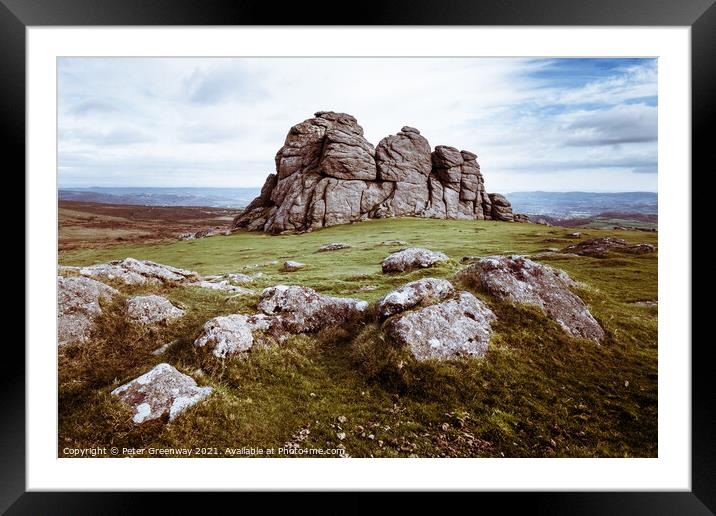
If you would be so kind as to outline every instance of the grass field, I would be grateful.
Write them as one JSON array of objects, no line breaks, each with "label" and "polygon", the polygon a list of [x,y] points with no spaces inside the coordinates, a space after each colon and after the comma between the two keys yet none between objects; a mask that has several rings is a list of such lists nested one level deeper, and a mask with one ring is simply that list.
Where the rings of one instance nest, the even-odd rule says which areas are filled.
[{"label": "grass field", "polygon": [[[278,448],[291,441],[305,448],[343,448],[353,457],[434,456],[537,457],[652,457],[657,455],[657,307],[637,302],[657,300],[657,255],[615,254],[603,259],[558,256],[540,261],[563,269],[582,284],[578,292],[609,335],[601,346],[569,337],[539,310],[503,303],[475,291],[499,316],[486,358],[419,363],[396,356],[382,339],[378,324],[369,317],[348,328],[334,328],[315,335],[294,336],[280,346],[220,362],[195,355],[192,344],[205,320],[218,315],[253,312],[259,295],[231,298],[224,293],[189,287],[157,288],[119,288],[126,294],[155,290],[188,310],[186,316],[163,328],[140,328],[125,322],[121,299],[104,309],[91,344],[61,349],[59,360],[59,454],[66,447],[112,446],[127,447],[208,447],[221,456],[232,455],[227,449],[243,447]],[[277,283],[307,285],[325,294],[357,297],[372,302],[394,288],[416,278],[429,276],[453,279],[461,256],[536,252],[548,248],[561,248],[575,241],[565,236],[575,229],[498,222],[394,219],[339,226],[301,235],[275,236],[245,232],[190,241],[60,251],[60,264],[82,265],[129,257],[151,260],[208,274],[231,272],[263,272],[252,287],[257,291]],[[132,425],[128,411],[108,393],[115,387],[143,373],[159,362],[168,362],[216,391],[208,400],[193,407],[169,424]],[[380,261],[398,246],[381,245],[386,240],[405,240],[408,244],[446,252],[452,261],[436,268],[395,275],[381,274]],[[614,235],[635,243],[658,243],[656,233],[582,229],[583,237]],[[281,274],[279,264],[287,259],[307,263],[305,270]],[[318,246],[332,242],[349,242],[351,249],[318,253]],[[154,356],[150,352],[169,341],[177,341],[163,356]]]},{"label": "grass field", "polygon": [[596,217],[590,222],[579,227],[590,229],[610,229],[614,227],[628,227],[646,230],[653,230],[658,228],[658,223],[649,221],[643,221],[635,219],[611,217],[610,218]]}]

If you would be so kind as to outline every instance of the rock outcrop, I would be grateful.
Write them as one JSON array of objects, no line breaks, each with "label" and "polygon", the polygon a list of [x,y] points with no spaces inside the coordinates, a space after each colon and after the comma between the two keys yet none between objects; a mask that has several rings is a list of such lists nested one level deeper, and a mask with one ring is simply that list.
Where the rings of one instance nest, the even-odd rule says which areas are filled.
[{"label": "rock outcrop", "polygon": [[232,273],[228,273],[217,275],[213,275],[205,276],[204,280],[212,282],[217,282],[226,281],[231,284],[238,285],[249,283],[251,283],[255,280],[263,276],[264,273],[258,272],[252,274]]},{"label": "rock outcrop", "polygon": [[408,216],[450,219],[478,219],[513,220],[510,204],[502,195],[486,193],[476,154],[444,145],[438,145],[432,153],[430,145],[417,129],[405,126],[396,134],[382,139],[375,148],[364,138],[362,126],[349,114],[320,111],[311,118],[292,127],[275,158],[276,172],[268,176],[260,193],[234,221],[233,227],[272,233],[301,232],[373,218]]},{"label": "rock outcrop", "polygon": [[377,301],[375,310],[378,317],[383,319],[402,312],[422,304],[440,301],[454,294],[454,286],[448,281],[443,279],[429,278],[424,278],[419,280],[408,283],[390,292]]},{"label": "rock outcrop", "polygon": [[107,280],[114,280],[129,285],[142,285],[149,284],[154,285],[180,283],[200,279],[199,275],[194,272],[146,260],[139,260],[129,257],[124,259],[83,267],[79,271],[80,275]]},{"label": "rock outcrop", "polygon": [[151,420],[166,419],[170,422],[186,409],[210,395],[212,391],[212,387],[198,387],[194,379],[180,372],[172,366],[166,363],[161,363],[145,374],[113,390],[111,394],[117,396],[133,410],[133,423],[140,424]]},{"label": "rock outcrop", "polygon": [[282,272],[295,272],[305,267],[305,264],[300,262],[294,261],[287,261],[283,263],[283,264],[280,270]]},{"label": "rock outcrop", "polygon": [[278,285],[264,290],[261,295],[261,300],[258,305],[258,309],[265,314],[278,316],[272,326],[275,330],[290,333],[305,333],[314,332],[328,326],[338,326],[348,321],[366,310],[368,303],[357,299],[324,296],[309,287]]},{"label": "rock outcrop", "polygon": [[185,285],[208,289],[229,292],[238,295],[251,295],[255,293],[253,290],[242,287],[233,284],[228,280],[223,279],[219,280],[209,281],[203,280],[188,283]]},{"label": "rock outcrop", "polygon": [[462,291],[456,297],[391,319],[385,326],[384,331],[399,345],[409,348],[416,360],[438,359],[442,360],[468,356],[482,357],[486,353],[491,334],[491,321],[495,319],[493,312],[481,301],[468,292]]},{"label": "rock outcrop", "polygon": [[449,261],[449,257],[441,252],[437,252],[422,248],[408,248],[391,254],[382,261],[381,265],[383,273],[389,273],[404,272],[419,268],[426,268],[431,267],[437,263]]},{"label": "rock outcrop", "polygon": [[276,341],[280,342],[292,334],[315,332],[327,327],[339,326],[364,312],[367,307],[367,302],[349,298],[341,298],[322,295],[307,287],[279,285],[265,289],[262,293],[258,308],[261,313],[252,315],[235,314],[216,317],[206,322],[201,333],[194,343],[195,347],[209,351],[217,358],[223,358],[248,352],[258,345],[269,345]]},{"label": "rock outcrop", "polygon": [[627,252],[634,254],[645,254],[649,253],[656,252],[657,249],[655,245],[646,243],[642,243],[640,244],[631,245],[627,248]]},{"label": "rock outcrop", "polygon": [[566,247],[561,251],[562,253],[573,254],[584,256],[589,256],[601,258],[606,256],[609,251],[619,252],[623,252],[635,254],[644,254],[656,251],[656,247],[651,244],[641,244],[629,245],[625,240],[615,237],[600,237],[586,240]]},{"label": "rock outcrop", "polygon": [[230,235],[231,231],[226,229],[226,227],[216,226],[218,227],[209,228],[201,230],[196,232],[190,233],[184,233],[179,235],[179,239],[184,241],[193,240],[219,235]]},{"label": "rock outcrop", "polygon": [[127,299],[126,304],[129,318],[133,321],[142,324],[151,324],[164,323],[183,316],[185,311],[176,307],[167,299],[161,296],[155,295],[146,295],[144,296],[137,296]]},{"label": "rock outcrop", "polygon": [[577,284],[563,271],[533,261],[522,256],[486,256],[461,271],[457,277],[477,286],[497,298],[515,303],[533,305],[538,307],[554,320],[569,334],[598,342],[603,340],[605,336],[604,330],[594,318],[581,298],[569,289]]},{"label": "rock outcrop", "polygon": [[251,350],[254,345],[260,341],[260,337],[254,333],[269,330],[272,322],[271,318],[262,314],[254,315],[231,314],[233,315],[215,317],[205,323],[201,334],[194,342],[195,347],[208,349],[216,358],[222,358]]},{"label": "rock outcrop", "polygon": [[333,243],[325,244],[320,247],[317,252],[322,252],[333,251],[351,248],[352,247],[350,244],[337,242]]},{"label": "rock outcrop", "polygon": [[251,275],[232,273],[203,277],[195,272],[146,260],[139,260],[129,257],[124,259],[78,268],[76,272],[84,276],[131,285],[163,285],[167,286],[180,285],[197,287],[228,292],[239,295],[250,295],[256,293],[251,290],[237,285],[248,283],[262,274],[256,273]]},{"label": "rock outcrop", "polygon": [[89,339],[95,318],[102,313],[100,301],[109,301],[118,291],[98,281],[84,277],[70,277],[66,278],[61,276],[57,278],[58,316],[58,345],[80,344],[85,342]]}]

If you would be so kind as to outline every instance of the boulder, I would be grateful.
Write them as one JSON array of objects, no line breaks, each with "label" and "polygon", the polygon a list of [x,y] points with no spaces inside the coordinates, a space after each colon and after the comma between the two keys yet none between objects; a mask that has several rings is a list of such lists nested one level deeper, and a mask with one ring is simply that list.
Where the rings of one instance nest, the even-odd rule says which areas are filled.
[{"label": "boulder", "polygon": [[604,331],[591,314],[585,304],[569,287],[577,285],[565,272],[533,261],[522,256],[488,256],[479,260],[461,271],[458,277],[477,286],[497,298],[519,304],[533,305],[538,307],[554,320],[568,333],[574,336],[600,342],[606,337]]},{"label": "boulder", "polygon": [[144,296],[137,296],[127,299],[126,303],[128,314],[131,320],[143,324],[149,324],[164,323],[183,316],[186,312],[176,307],[167,299],[161,296],[155,295],[146,295]]},{"label": "boulder", "polygon": [[387,240],[382,242],[381,241],[381,245],[386,246],[406,246],[408,242],[401,240]]},{"label": "boulder", "polygon": [[491,333],[491,322],[495,317],[491,310],[481,301],[468,292],[459,292],[456,298],[447,300],[391,319],[385,326],[385,331],[398,345],[407,347],[417,360],[437,359],[442,360],[468,356],[482,357],[486,353]]},{"label": "boulder", "polygon": [[494,210],[490,196],[486,193],[476,154],[446,146],[437,146],[433,153],[428,142],[417,129],[405,125],[397,134],[382,139],[375,148],[364,138],[363,130],[352,115],[321,110],[311,118],[293,126],[275,157],[276,172],[269,175],[259,195],[234,219],[232,227],[272,233],[301,232],[373,218],[412,216],[439,218],[486,219],[512,220],[511,207],[501,195]]},{"label": "boulder", "polygon": [[328,243],[330,244],[325,244],[319,247],[318,252],[322,252],[339,250],[351,248],[351,245],[346,243]]},{"label": "boulder", "polygon": [[141,261],[130,257],[122,260],[118,260],[80,268],[80,275],[108,280],[115,280],[128,285],[156,285],[178,283],[199,280],[199,275],[195,272],[157,263],[147,260]]},{"label": "boulder", "polygon": [[81,344],[87,341],[90,337],[95,318],[102,313],[101,301],[108,301],[119,292],[113,288],[98,281],[84,277],[57,277],[58,318],[57,322],[58,334],[58,345]]},{"label": "boulder", "polygon": [[449,261],[448,256],[441,252],[436,252],[422,248],[408,248],[391,254],[382,261],[382,269],[383,273],[403,272],[409,271],[418,268],[426,268],[431,267],[437,263]]},{"label": "boulder", "polygon": [[180,372],[167,363],[161,363],[143,375],[113,390],[111,394],[117,396],[132,409],[133,413],[132,421],[137,424],[158,419],[166,419],[170,422],[188,408],[204,399],[212,393],[212,387],[199,387],[193,378]]},{"label": "boulder", "polygon": [[566,235],[570,238],[577,238],[577,239],[582,237],[582,233],[580,232],[573,232]]},{"label": "boulder", "polygon": [[229,280],[211,281],[202,280],[198,281],[190,282],[186,284],[188,286],[197,287],[214,290],[229,292],[238,295],[251,295],[256,293],[253,290],[231,284]]},{"label": "boulder", "polygon": [[230,230],[228,230],[224,227],[213,227],[200,230],[192,234],[188,237],[184,234],[182,240],[192,240],[214,236],[219,235],[225,235],[230,234]]},{"label": "boulder", "polygon": [[632,245],[627,248],[627,252],[634,254],[644,254],[651,253],[656,251],[656,246],[647,243],[638,244]]},{"label": "boulder", "polygon": [[600,237],[590,239],[574,244],[572,244],[562,249],[562,252],[572,254],[587,256],[595,256],[600,257],[605,255],[607,251],[620,250],[625,249],[628,245],[626,241],[620,238],[612,237]]},{"label": "boulder", "polygon": [[288,261],[284,262],[280,270],[283,272],[294,272],[299,270],[305,267],[305,264],[300,262],[294,261]]},{"label": "boulder", "polygon": [[268,331],[272,322],[271,318],[261,314],[251,315],[234,314],[216,317],[205,323],[201,333],[194,343],[194,347],[208,349],[216,358],[222,358],[250,351],[253,346],[262,340],[254,333]]},{"label": "boulder", "polygon": [[294,333],[315,332],[325,327],[340,325],[361,314],[368,306],[367,302],[350,298],[344,298],[325,296],[308,287],[296,286],[277,285],[266,289],[262,292],[258,308],[263,314],[279,316],[274,324],[279,325],[285,332]]},{"label": "boulder", "polygon": [[205,276],[204,280],[212,282],[219,282],[226,281],[231,284],[238,285],[249,283],[251,283],[256,279],[264,275],[262,274],[264,273],[259,272],[251,274],[233,273],[228,273],[219,275],[215,275]]},{"label": "boulder", "polygon": [[390,292],[376,302],[376,313],[379,318],[384,319],[422,304],[430,304],[444,299],[454,294],[454,286],[448,281],[443,279],[429,278],[425,278],[408,283]]}]

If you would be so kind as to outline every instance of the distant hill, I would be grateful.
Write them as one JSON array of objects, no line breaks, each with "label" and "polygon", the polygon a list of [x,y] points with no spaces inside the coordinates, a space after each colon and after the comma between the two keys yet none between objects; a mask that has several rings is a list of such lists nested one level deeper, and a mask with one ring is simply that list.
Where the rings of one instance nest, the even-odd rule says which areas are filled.
[{"label": "distant hill", "polygon": [[86,188],[60,188],[58,194],[58,200],[70,201],[92,202],[96,203],[153,206],[197,206],[227,208],[243,208],[260,193],[258,188],[172,188],[150,187],[88,187]]},{"label": "distant hill", "polygon": [[[554,224],[565,226],[576,226],[591,225],[595,227],[607,227],[616,225],[656,227],[657,223],[658,204],[656,193],[648,192],[599,193],[593,192],[534,192],[511,192],[506,196],[512,204],[513,211],[541,217]],[[259,188],[216,188],[108,187],[89,187],[85,188],[60,188],[58,195],[59,200],[87,202],[106,204],[152,206],[198,206],[220,208],[244,208],[260,193]]]},{"label": "distant hill", "polygon": [[658,215],[658,197],[656,192],[628,192],[608,193],[586,192],[547,192],[535,191],[533,192],[514,192],[506,195],[511,203],[515,213],[525,213],[531,215],[539,215],[562,219],[586,219],[607,213],[651,215]]}]

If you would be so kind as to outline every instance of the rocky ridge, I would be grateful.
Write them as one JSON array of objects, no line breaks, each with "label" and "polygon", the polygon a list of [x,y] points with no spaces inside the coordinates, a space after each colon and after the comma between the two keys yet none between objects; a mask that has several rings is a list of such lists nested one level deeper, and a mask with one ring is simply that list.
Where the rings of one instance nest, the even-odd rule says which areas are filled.
[{"label": "rocky ridge", "polygon": [[405,126],[396,134],[385,137],[375,147],[365,139],[362,128],[352,115],[320,110],[311,118],[293,126],[275,157],[276,171],[268,176],[260,193],[233,222],[233,229],[243,228],[275,234],[307,231],[374,218],[407,216],[450,219],[514,221],[511,205],[504,196],[486,192],[476,153],[440,144],[432,151],[430,145],[417,129]]}]

